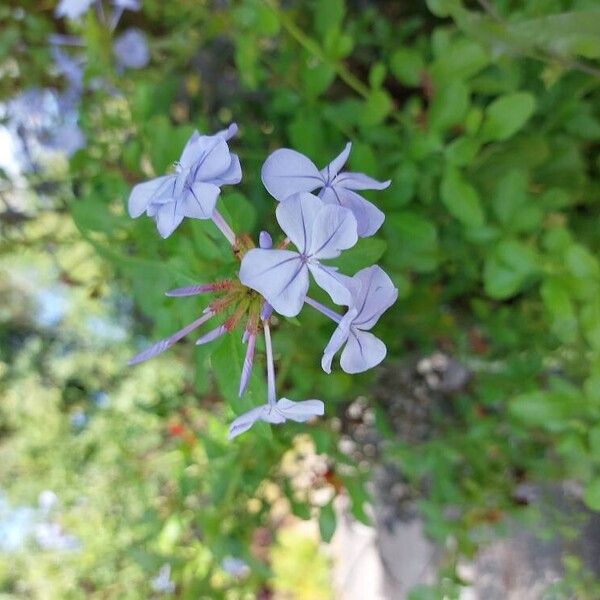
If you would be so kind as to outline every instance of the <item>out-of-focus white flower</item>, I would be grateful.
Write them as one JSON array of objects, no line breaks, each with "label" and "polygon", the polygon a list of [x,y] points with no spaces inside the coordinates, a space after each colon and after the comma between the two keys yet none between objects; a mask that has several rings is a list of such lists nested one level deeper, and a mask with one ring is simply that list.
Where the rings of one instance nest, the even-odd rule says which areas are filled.
[{"label": "out-of-focus white flower", "polygon": [[73,536],[64,532],[60,524],[56,523],[42,522],[35,527],[34,537],[37,543],[43,550],[54,551],[64,551],[71,552],[79,550],[81,546],[80,542]]},{"label": "out-of-focus white flower", "polygon": [[49,490],[44,490],[39,494],[38,499],[38,505],[42,511],[47,512],[51,511],[57,505],[58,501],[58,497],[53,491]]},{"label": "out-of-focus white flower", "polygon": [[166,563],[160,568],[158,576],[151,580],[151,586],[153,590],[158,593],[166,594],[170,594],[174,593],[175,589],[175,584],[170,578],[171,572],[171,568],[170,564]]},{"label": "out-of-focus white flower", "polygon": [[138,28],[130,28],[117,37],[113,45],[113,51],[119,65],[125,68],[141,69],[147,65],[150,59],[150,55],[148,46],[145,35]]},{"label": "out-of-focus white flower", "polygon": [[250,569],[246,562],[239,558],[231,556],[227,556],[222,560],[221,564],[221,568],[232,577],[240,579],[248,575],[250,571]]}]

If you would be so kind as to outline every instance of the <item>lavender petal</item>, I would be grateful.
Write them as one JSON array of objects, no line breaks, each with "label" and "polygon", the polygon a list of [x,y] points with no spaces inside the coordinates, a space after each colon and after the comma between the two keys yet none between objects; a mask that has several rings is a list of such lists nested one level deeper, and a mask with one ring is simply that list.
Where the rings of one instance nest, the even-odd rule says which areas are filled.
[{"label": "lavender petal", "polygon": [[251,372],[253,363],[255,348],[256,338],[256,334],[254,333],[248,335],[248,344],[241,374],[239,390],[239,396],[242,396],[247,386]]},{"label": "lavender petal", "polygon": [[196,341],[196,345],[202,345],[210,342],[225,334],[227,330],[224,325],[221,325],[202,336]]},{"label": "lavender petal", "polygon": [[154,344],[128,361],[128,365],[131,366],[148,360],[165,351],[193,330],[199,327],[213,316],[213,312],[208,312],[185,327],[170,336],[159,341]]}]

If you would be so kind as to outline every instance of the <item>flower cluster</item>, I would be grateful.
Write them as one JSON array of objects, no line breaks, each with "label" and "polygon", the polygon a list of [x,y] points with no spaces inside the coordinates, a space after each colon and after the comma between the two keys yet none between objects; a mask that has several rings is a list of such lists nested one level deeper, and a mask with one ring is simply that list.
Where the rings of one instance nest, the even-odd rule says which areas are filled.
[{"label": "flower cluster", "polygon": [[[262,168],[262,182],[277,202],[276,217],[283,234],[281,243],[274,247],[271,235],[265,231],[260,232],[257,248],[248,236],[237,236],[216,208],[221,186],[241,182],[242,173],[238,157],[230,151],[228,143],[237,132],[237,125],[233,124],[214,135],[193,134],[186,145],[173,173],[136,185],[131,192],[128,203],[129,215],[135,218],[145,213],[155,221],[159,234],[164,238],[170,236],[185,218],[212,220],[227,239],[241,264],[237,278],[169,290],[166,296],[179,297],[208,293],[217,295],[199,317],[181,330],[149,347],[128,362],[132,365],[152,358],[218,315],[224,315],[220,323],[197,339],[196,344],[205,344],[233,330],[244,320],[243,342],[247,347],[238,390],[241,397],[244,392],[252,369],[257,337],[261,331],[264,336],[267,362],[267,402],[241,415],[232,422],[229,431],[230,439],[246,431],[258,420],[278,425],[288,420],[302,422],[324,413],[324,403],[316,399],[297,401],[277,397],[271,333],[271,319],[273,312],[290,317],[298,315],[306,303],[333,321],[336,327],[324,351],[321,364],[324,371],[330,373],[334,355],[341,350],[340,366],[346,373],[358,373],[378,365],[386,356],[386,346],[370,332],[380,317],[397,300],[397,290],[388,275],[376,265],[364,269],[350,277],[323,262],[336,257],[356,244],[359,238],[373,235],[383,223],[384,215],[378,208],[358,194],[356,190],[383,189],[391,182],[379,182],[361,173],[341,172],[351,150],[351,143],[324,170],[319,170],[306,156],[289,149],[279,149],[268,157]],[[311,275],[315,283],[326,292],[334,304],[347,308],[342,315],[308,296]]]},{"label": "flower cluster", "polygon": [[[86,140],[78,124],[78,109],[85,89],[84,74],[85,57],[81,50],[85,43],[79,36],[53,33],[48,38],[54,73],[65,81],[63,89],[49,88],[35,88],[27,90],[8,101],[1,116],[5,118],[8,131],[16,148],[21,168],[33,171],[37,169],[41,157],[48,152],[59,152],[68,156],[85,146]],[[90,8],[95,7],[99,21],[111,34],[115,31],[124,11],[138,11],[141,6],[140,0],[111,0],[110,9],[100,0],[60,0],[53,11],[56,17],[79,21]],[[129,28],[114,38],[112,48],[117,70],[121,73],[125,68],[141,69],[150,62],[150,51],[144,34],[136,28]],[[108,87],[106,82],[94,80],[88,83],[90,88],[101,86]]]}]

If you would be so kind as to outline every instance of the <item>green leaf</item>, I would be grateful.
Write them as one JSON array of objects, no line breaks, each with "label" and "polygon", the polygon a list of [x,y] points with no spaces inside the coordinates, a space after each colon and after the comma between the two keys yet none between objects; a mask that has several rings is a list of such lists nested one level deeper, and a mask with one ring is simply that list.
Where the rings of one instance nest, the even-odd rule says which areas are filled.
[{"label": "green leaf", "polygon": [[477,154],[481,145],[480,141],[474,138],[464,136],[453,140],[446,148],[446,158],[451,165],[458,166],[466,166],[470,164]]},{"label": "green leaf", "polygon": [[500,179],[497,185],[492,201],[492,205],[495,213],[501,223],[506,224],[510,222],[515,216],[518,217],[518,211],[527,201],[527,176],[526,172],[517,169],[513,169]]},{"label": "green leaf", "polygon": [[325,144],[325,140],[322,121],[314,111],[300,111],[286,129],[293,147],[297,150],[309,156],[319,156]]},{"label": "green leaf", "polygon": [[485,218],[478,193],[474,187],[464,179],[459,170],[452,167],[448,167],[442,180],[440,192],[442,201],[450,213],[457,219],[466,226],[475,228],[480,227],[484,224]]},{"label": "green leaf", "polygon": [[417,213],[410,211],[402,211],[388,215],[384,224],[384,229],[388,243],[388,252],[384,255],[387,263],[397,268],[408,268],[418,272],[432,272],[438,264],[438,235],[434,224]]},{"label": "green leaf", "polygon": [[459,0],[426,0],[427,6],[430,11],[437,17],[444,18],[450,16],[455,9],[459,6]]},{"label": "green leaf", "polygon": [[588,58],[600,58],[600,10],[593,9],[556,14],[514,23],[508,27],[508,33],[515,38],[517,38],[529,47],[540,47],[544,46],[553,53],[565,55],[579,55]]},{"label": "green leaf", "polygon": [[527,425],[540,427],[545,429],[554,430],[561,430],[569,425],[565,422],[572,416],[572,409],[570,406],[570,398],[562,394],[538,391],[518,395],[509,402],[509,411],[512,416]]},{"label": "green leaf", "polygon": [[322,540],[329,544],[335,532],[336,526],[336,516],[333,508],[333,504],[331,500],[330,502],[321,508],[319,515],[319,528]]},{"label": "green leaf", "polygon": [[589,434],[589,439],[590,453],[592,454],[592,458],[597,462],[600,463],[600,425],[597,425],[590,429]]},{"label": "green leaf", "polygon": [[164,174],[173,163],[178,160],[187,141],[194,130],[193,126],[189,125],[178,127],[172,126],[168,118],[163,115],[152,117],[145,125],[144,134],[147,150],[149,152],[153,167],[156,174],[160,175]]},{"label": "green leaf", "polygon": [[361,238],[353,248],[344,252],[340,257],[332,262],[333,265],[338,267],[343,273],[352,275],[361,269],[375,264],[381,257],[387,249],[387,243],[383,240],[376,238],[370,237],[368,238]]},{"label": "green leaf", "polygon": [[481,136],[484,141],[501,141],[510,138],[522,128],[534,112],[535,106],[535,100],[532,94],[525,92],[517,92],[502,96],[491,103],[486,110],[484,120],[481,131]]},{"label": "green leaf", "polygon": [[390,65],[391,72],[399,81],[408,86],[415,87],[419,85],[421,80],[421,76],[424,69],[424,62],[420,53],[413,48],[400,48],[394,52],[391,58]]},{"label": "green leaf", "polygon": [[432,78],[437,85],[447,85],[456,79],[465,80],[471,77],[489,64],[489,53],[478,43],[469,39],[463,38],[450,45],[433,63],[430,70]]},{"label": "green leaf", "polygon": [[486,259],[484,270],[484,287],[487,295],[496,299],[507,299],[519,292],[528,280],[537,271],[537,253],[531,248],[516,240],[503,240]]},{"label": "green leaf", "polygon": [[392,176],[393,186],[390,191],[391,201],[385,203],[386,208],[395,209],[399,208],[409,203],[414,197],[417,183],[419,179],[419,171],[414,162],[407,160],[400,164]]},{"label": "green leaf", "polygon": [[571,343],[575,341],[577,334],[577,320],[573,303],[566,289],[565,282],[557,278],[550,278],[545,280],[541,288],[541,294],[544,305],[550,316],[554,333],[565,343]]},{"label": "green leaf", "polygon": [[253,28],[256,32],[262,35],[271,37],[276,35],[280,29],[280,22],[277,13],[268,6],[260,4],[255,7],[256,13],[256,19]]},{"label": "green leaf", "polygon": [[345,13],[345,0],[328,0],[325,2],[319,2],[315,3],[314,23],[315,29],[321,36],[325,36],[328,30],[333,28],[337,29],[341,28]]},{"label": "green leaf", "polygon": [[354,43],[351,36],[343,33],[338,28],[330,28],[325,35],[323,43],[323,49],[327,57],[333,61],[337,61],[344,58],[350,54],[353,48]]},{"label": "green leaf", "polygon": [[335,69],[330,65],[318,62],[308,60],[301,63],[300,77],[302,88],[310,98],[316,98],[325,92],[329,87],[335,78]]},{"label": "green leaf", "polygon": [[428,114],[428,121],[430,128],[436,131],[443,131],[461,122],[464,118],[469,108],[469,91],[467,86],[459,80],[454,80],[436,91],[431,103]]},{"label": "green leaf", "polygon": [[353,142],[352,151],[349,160],[352,169],[361,172],[368,173],[374,177],[377,172],[379,167],[379,163],[374,151],[370,145],[359,141]]},{"label": "green leaf", "polygon": [[596,477],[586,485],[583,495],[583,500],[587,507],[595,511],[600,511],[600,477]]},{"label": "green leaf", "polygon": [[600,56],[600,10],[594,9],[568,12],[508,23],[499,23],[495,18],[472,11],[461,9],[452,12],[458,26],[472,37],[480,40],[491,48],[497,56],[505,56],[514,57],[516,52],[525,55],[532,52],[563,56],[583,56],[589,58],[596,58]]},{"label": "green leaf", "polygon": [[388,116],[392,109],[393,105],[392,100],[388,92],[382,89],[372,89],[363,105],[360,121],[363,127],[370,127],[379,124]]},{"label": "green leaf", "polygon": [[248,233],[253,230],[256,220],[256,210],[252,203],[242,194],[238,192],[229,192],[221,195],[220,203],[222,208],[223,215],[229,217],[229,224],[235,232],[244,232]]},{"label": "green leaf", "polygon": [[565,260],[567,268],[573,276],[580,278],[589,278],[591,279],[600,277],[600,265],[598,259],[585,247],[579,244],[573,244],[566,250]]},{"label": "green leaf", "polygon": [[236,44],[234,58],[237,70],[244,84],[251,89],[255,89],[258,85],[260,79],[259,60],[260,52],[259,47],[259,43],[255,36],[246,31],[244,35],[240,35],[236,37]]},{"label": "green leaf", "polygon": [[582,307],[580,316],[581,324],[581,329],[586,340],[596,351],[600,350],[600,297],[596,296],[587,304]]},{"label": "green leaf", "polygon": [[375,89],[381,87],[384,81],[386,74],[386,68],[384,64],[380,62],[374,64],[371,68],[369,72],[369,84],[371,88]]},{"label": "green leaf", "polygon": [[77,227],[82,231],[98,231],[112,236],[121,228],[129,224],[124,216],[118,216],[112,213],[106,203],[92,196],[89,196],[83,199],[76,199],[69,207],[73,218]]}]

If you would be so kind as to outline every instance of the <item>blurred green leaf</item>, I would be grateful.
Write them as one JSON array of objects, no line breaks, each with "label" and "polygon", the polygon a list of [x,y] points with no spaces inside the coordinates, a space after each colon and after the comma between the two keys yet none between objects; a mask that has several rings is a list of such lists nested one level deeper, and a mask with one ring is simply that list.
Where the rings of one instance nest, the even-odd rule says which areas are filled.
[{"label": "blurred green leaf", "polygon": [[336,516],[334,510],[332,501],[320,508],[319,517],[319,530],[321,535],[321,539],[328,544],[332,538],[336,528]]},{"label": "blurred green leaf", "polygon": [[534,275],[537,269],[537,255],[532,248],[516,240],[504,240],[498,244],[486,259],[484,267],[484,285],[487,296],[497,299],[507,299],[519,292],[527,281]]},{"label": "blurred green leaf", "polygon": [[489,59],[488,52],[478,43],[472,40],[466,39],[459,39],[448,47],[443,54],[438,57],[431,66],[430,72],[434,82],[438,85],[448,85],[453,81],[458,79],[462,80],[466,80],[474,75],[489,64]]},{"label": "blurred green leaf", "polygon": [[466,226],[475,228],[480,227],[484,224],[485,218],[480,199],[476,190],[462,175],[459,170],[452,167],[448,167],[441,182],[440,192],[442,201],[450,213],[458,220]]},{"label": "blurred green leaf", "polygon": [[471,163],[480,149],[481,143],[477,139],[464,136],[454,140],[446,148],[446,157],[449,163],[454,166],[466,166]]},{"label": "blurred green leaf", "polygon": [[549,313],[551,317],[553,330],[564,343],[571,343],[576,339],[577,331],[577,320],[573,303],[562,280],[555,278],[550,278],[545,280],[541,287],[541,295],[546,309]]},{"label": "blurred green leaf", "polygon": [[555,394],[547,392],[538,391],[520,395],[512,399],[509,404],[509,410],[512,416],[527,425],[550,429],[563,428],[567,425],[567,421],[574,411],[569,405],[570,399],[560,394]]},{"label": "blurred green leaf", "polygon": [[482,139],[486,141],[495,141],[507,139],[511,137],[522,128],[534,112],[535,106],[535,100],[532,94],[525,92],[518,92],[505,95],[493,101],[486,110],[481,132]]},{"label": "blurred green leaf", "polygon": [[369,94],[364,104],[361,112],[360,121],[363,127],[370,127],[381,123],[389,114],[393,107],[393,102],[388,92],[382,89],[372,89]]},{"label": "blurred green leaf", "polygon": [[429,125],[433,130],[442,131],[461,122],[464,118],[469,108],[469,91],[467,86],[459,80],[455,80],[438,89],[435,93],[430,106],[428,114],[428,121]]},{"label": "blurred green leaf", "polygon": [[587,484],[584,490],[583,496],[583,500],[587,507],[595,511],[600,511],[600,477],[596,477]]},{"label": "blurred green leaf", "polygon": [[323,37],[330,29],[337,29],[341,28],[345,13],[345,0],[329,0],[326,2],[315,2],[315,9],[314,17],[315,23],[315,30]]},{"label": "blurred green leaf", "polygon": [[421,80],[421,76],[424,69],[424,62],[422,57],[418,50],[406,47],[397,49],[392,56],[390,62],[390,68],[393,75],[402,83],[409,86],[414,87],[418,86]]},{"label": "blurred green leaf", "polygon": [[436,228],[434,224],[417,213],[410,211],[402,211],[388,215],[384,224],[388,246],[388,251],[385,255],[386,261],[395,267],[412,269],[418,272],[430,272],[436,268],[438,260],[438,237]]},{"label": "blurred green leaf", "polygon": [[368,238],[361,238],[353,248],[345,252],[338,258],[332,261],[331,264],[339,268],[343,273],[352,275],[361,269],[375,264],[382,256],[386,252],[387,244],[384,240],[374,237]]}]

